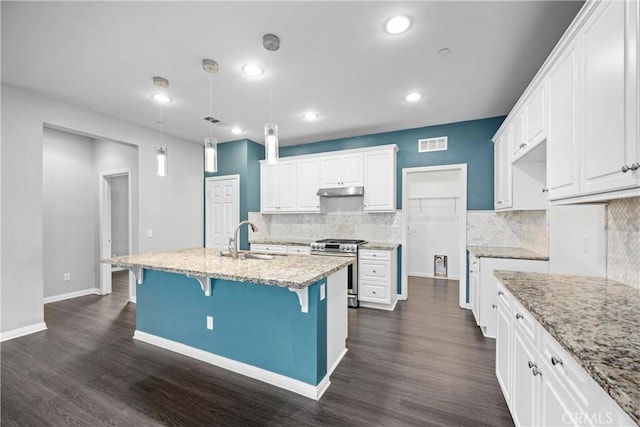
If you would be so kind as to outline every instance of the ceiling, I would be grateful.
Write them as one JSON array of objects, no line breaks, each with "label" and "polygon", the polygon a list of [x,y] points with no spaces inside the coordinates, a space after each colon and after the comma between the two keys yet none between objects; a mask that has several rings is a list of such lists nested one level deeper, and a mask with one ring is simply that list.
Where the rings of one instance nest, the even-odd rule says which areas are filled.
[{"label": "ceiling", "polygon": [[[212,114],[222,122],[212,126],[212,134],[222,142],[245,138],[263,142],[263,127],[272,115],[279,128],[281,146],[489,117],[507,114],[582,5],[582,1],[556,1],[340,2],[88,2],[2,2],[2,82],[33,89],[44,95],[140,126],[158,131],[161,108],[150,96],[159,89],[152,84],[152,76],[162,76],[171,81],[167,91],[174,101],[163,108],[164,132],[198,144],[209,134],[209,125],[201,118],[209,113],[209,82],[213,86]],[[397,13],[409,15],[413,23],[405,34],[389,35],[382,29],[386,20]],[[280,50],[268,53],[262,46],[262,35],[272,32],[281,38]],[[265,67],[263,77],[249,79],[240,68],[251,61]],[[203,58],[211,58],[219,63],[219,71],[211,76],[200,68]],[[317,111],[321,118],[311,123],[301,117],[308,110]],[[403,97],[414,90],[424,97],[413,104]],[[229,129],[236,124],[246,131],[234,136]],[[445,47],[451,50],[445,57],[436,53]],[[273,111],[270,107],[270,85],[273,91]]]}]

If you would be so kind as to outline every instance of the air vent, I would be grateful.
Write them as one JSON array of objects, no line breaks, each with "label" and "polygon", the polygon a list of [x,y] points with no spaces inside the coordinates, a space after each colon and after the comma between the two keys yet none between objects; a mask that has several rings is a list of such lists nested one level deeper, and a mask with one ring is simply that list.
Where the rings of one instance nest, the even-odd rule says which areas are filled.
[{"label": "air vent", "polygon": [[442,151],[447,150],[448,140],[448,136],[444,136],[440,137],[423,139],[418,140],[418,152],[425,152]]},{"label": "air vent", "polygon": [[204,117],[203,116],[203,120],[207,121],[213,124],[221,123],[220,122],[220,120],[213,117],[209,115]]}]

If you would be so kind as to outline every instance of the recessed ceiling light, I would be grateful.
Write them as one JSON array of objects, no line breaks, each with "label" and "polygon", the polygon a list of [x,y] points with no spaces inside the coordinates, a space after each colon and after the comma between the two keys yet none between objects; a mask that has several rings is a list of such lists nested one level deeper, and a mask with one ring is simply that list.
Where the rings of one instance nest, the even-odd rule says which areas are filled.
[{"label": "recessed ceiling light", "polygon": [[409,29],[411,22],[407,16],[402,15],[398,15],[391,18],[387,21],[385,25],[385,29],[388,33],[393,34],[399,34],[403,33]]},{"label": "recessed ceiling light", "polygon": [[311,111],[307,112],[303,115],[303,117],[304,119],[308,121],[313,121],[318,119],[319,117],[320,116],[316,113]]},{"label": "recessed ceiling light", "polygon": [[415,102],[421,99],[422,97],[422,95],[418,93],[414,92],[407,95],[406,94],[405,100],[411,102]]},{"label": "recessed ceiling light", "polygon": [[233,127],[231,130],[232,133],[238,135],[236,134],[240,134],[244,131],[241,128],[236,126],[237,127]]},{"label": "recessed ceiling light", "polygon": [[264,70],[259,66],[256,64],[247,64],[242,67],[243,72],[248,75],[252,77],[256,77],[262,75]]},{"label": "recessed ceiling light", "polygon": [[445,47],[437,51],[437,55],[440,56],[445,56],[449,54],[450,53],[450,49]]},{"label": "recessed ceiling light", "polygon": [[155,93],[157,94],[153,94],[152,97],[156,102],[164,104],[170,103],[172,100],[172,98],[171,98],[165,94],[161,93]]}]

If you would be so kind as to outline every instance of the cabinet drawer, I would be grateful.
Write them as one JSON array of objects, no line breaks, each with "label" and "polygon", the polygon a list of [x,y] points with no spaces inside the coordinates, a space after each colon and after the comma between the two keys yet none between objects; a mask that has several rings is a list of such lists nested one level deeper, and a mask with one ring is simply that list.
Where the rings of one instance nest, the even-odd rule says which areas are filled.
[{"label": "cabinet drawer", "polygon": [[287,252],[288,254],[297,255],[310,255],[310,246],[301,246],[295,245],[297,246],[287,246]]},{"label": "cabinet drawer", "polygon": [[250,245],[252,251],[262,252],[275,253],[287,253],[287,247],[283,245],[256,244],[251,244],[251,247]]},{"label": "cabinet drawer", "polygon": [[368,250],[360,250],[358,253],[359,258],[365,260],[391,260],[391,251],[386,251]]},{"label": "cabinet drawer", "polygon": [[514,299],[511,301],[512,305],[512,310],[513,320],[515,327],[520,328],[529,338],[532,342],[535,342],[536,326],[537,322],[529,312],[523,307]]},{"label": "cabinet drawer", "polygon": [[379,283],[376,283],[360,281],[359,288],[358,298],[362,301],[376,302],[381,303],[390,303],[390,293],[389,286],[380,285]]},{"label": "cabinet drawer", "polygon": [[359,277],[364,280],[373,280],[389,282],[390,280],[390,267],[389,263],[381,262],[365,261],[361,261],[359,267]]},{"label": "cabinet drawer", "polygon": [[511,294],[507,291],[505,287],[499,283],[498,282],[497,291],[497,300],[500,305],[506,309],[506,312],[510,312],[511,304]]}]

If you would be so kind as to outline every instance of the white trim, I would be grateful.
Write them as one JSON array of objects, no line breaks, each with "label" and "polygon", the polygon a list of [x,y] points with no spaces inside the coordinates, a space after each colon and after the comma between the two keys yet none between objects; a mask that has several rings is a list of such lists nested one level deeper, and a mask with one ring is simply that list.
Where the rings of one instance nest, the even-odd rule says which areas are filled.
[{"label": "white trim", "polygon": [[46,323],[42,322],[19,328],[12,330],[6,332],[0,333],[0,342],[2,342],[31,334],[42,331],[47,329]]},{"label": "white trim", "polygon": [[127,269],[127,268],[112,266],[111,271],[114,272],[126,271]]},{"label": "white trim", "polygon": [[402,298],[398,298],[393,301],[393,302],[389,304],[381,303],[377,303],[365,301],[359,301],[360,308],[361,307],[375,309],[389,311],[394,311],[397,304],[397,302]]},{"label": "white trim", "polygon": [[[385,145],[369,146],[349,149],[337,150],[326,152],[314,153],[290,156],[280,159],[293,160],[302,160],[307,159],[316,158],[320,156],[324,156],[343,155],[353,153],[363,153],[375,151],[380,150],[391,149],[393,148],[396,154],[399,150],[397,144],[389,144]],[[260,164],[266,163],[268,160],[259,160]],[[292,212],[295,213],[302,213],[300,212]]]},{"label": "white trim", "polygon": [[[205,178],[205,182],[204,189],[205,193],[204,222],[204,228],[205,234],[204,243],[204,247],[210,247],[208,242],[209,234],[209,214],[208,210],[209,202],[209,182],[228,180],[233,180],[237,181],[237,189],[234,202],[237,207],[237,215],[235,223],[238,224],[240,221],[240,174],[232,174],[230,175],[226,175],[209,177]],[[238,243],[238,249],[239,247],[239,241]]]},{"label": "white trim", "polygon": [[133,337],[136,340],[160,347],[228,370],[296,393],[318,401],[330,385],[329,374],[324,377],[317,386],[314,386],[292,378],[221,356],[180,343],[150,334],[136,330]]},{"label": "white trim", "polygon": [[408,272],[407,275],[410,276],[418,277],[423,278],[442,279],[449,280],[459,280],[459,276],[451,276],[445,277],[439,276],[429,275],[425,273]]},{"label": "white trim", "polygon": [[134,303],[134,304],[137,303],[137,298],[134,296],[129,298],[129,302]]},{"label": "white trim", "polygon": [[[403,210],[408,206],[407,187],[407,176],[411,173],[416,173],[451,170],[460,170],[460,183],[461,187],[460,196],[460,252],[459,256],[460,260],[460,277],[453,280],[459,280],[459,305],[462,309],[467,306],[466,299],[466,253],[467,239],[466,235],[467,217],[467,163],[454,164],[434,166],[407,168],[402,168],[402,202]],[[397,298],[405,301],[408,297],[408,258],[406,253],[408,240],[407,229],[407,215],[401,215],[402,223],[402,239],[401,292]]]},{"label": "white trim", "polygon": [[328,367],[326,377],[324,378],[329,378],[329,377],[334,371],[340,363],[346,354],[347,354],[348,350],[347,348],[344,348],[342,352],[331,367]]},{"label": "white trim", "polygon": [[87,289],[73,292],[46,297],[43,300],[44,304],[46,304],[60,301],[84,296],[93,294],[100,295],[100,288],[91,288]]}]

